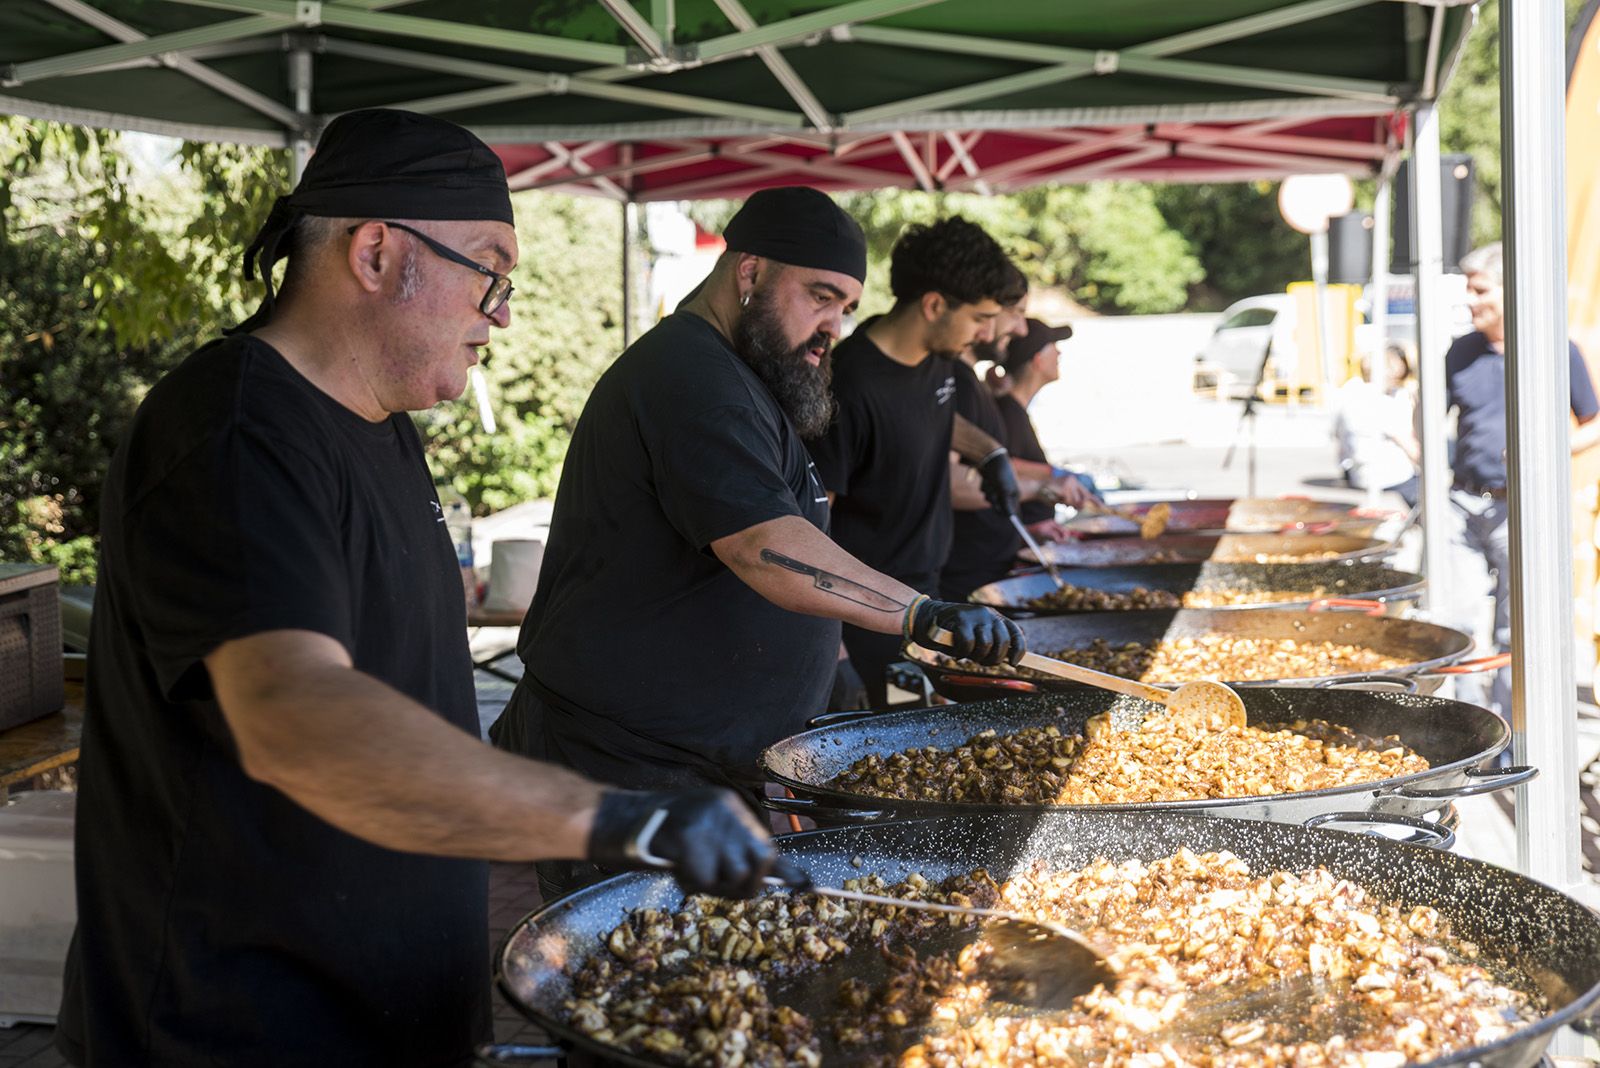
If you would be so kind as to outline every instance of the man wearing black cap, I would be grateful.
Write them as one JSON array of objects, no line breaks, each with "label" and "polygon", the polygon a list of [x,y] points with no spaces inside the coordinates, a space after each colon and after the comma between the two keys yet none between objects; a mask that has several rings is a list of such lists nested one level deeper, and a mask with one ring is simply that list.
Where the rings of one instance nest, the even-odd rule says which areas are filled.
[{"label": "man wearing black cap", "polygon": [[[527,672],[492,734],[498,744],[628,786],[753,781],[759,752],[824,709],[836,666],[840,619],[898,645],[908,639],[992,663],[1021,656],[1016,626],[984,608],[940,604],[866,566],[828,539],[828,501],[800,436],[819,433],[831,418],[831,350],[845,314],[856,306],[867,268],[860,228],[823,193],[799,186],[756,192],[725,228],[726,251],[692,297],[621,355],[598,383],[579,420],[564,467],[539,583],[518,644]],[[542,863],[541,880],[550,892],[593,877],[591,870]]]},{"label": "man wearing black cap", "polygon": [[[643,828],[664,812],[650,845],[690,888],[749,896],[768,872],[792,877],[764,833],[728,791],[644,794],[605,789],[570,772],[499,753],[480,741],[459,574],[417,435],[406,413],[458,395],[492,327],[505,327],[516,246],[504,169],[471,133],[436,119],[394,111],[363,111],[331,122],[294,194],[279,200],[247,260],[268,282],[268,298],[238,332],[201,348],[151,390],[107,476],[77,812],[78,928],[69,955],[56,1044],[74,1065],[463,1065],[489,1033],[486,864],[476,861],[585,856],[612,867],[628,866]],[[275,261],[290,258],[280,295],[270,285]]]},{"label": "man wearing black cap", "polygon": [[[949,553],[952,526],[949,462],[952,450],[977,468],[989,503],[1004,516],[1017,507],[1018,487],[1004,448],[994,439],[955,414],[956,358],[973,343],[990,340],[1003,307],[1021,299],[1027,284],[998,245],[983,229],[958,216],[906,228],[891,253],[891,285],[896,303],[889,313],[866,322],[838,348],[835,388],[839,411],[825,433],[808,442],[833,503],[835,535],[841,546],[908,587],[930,595],[939,594],[939,573]],[[871,704],[880,708],[886,701],[886,668],[901,655],[900,644],[879,633],[847,624],[842,637]]]}]

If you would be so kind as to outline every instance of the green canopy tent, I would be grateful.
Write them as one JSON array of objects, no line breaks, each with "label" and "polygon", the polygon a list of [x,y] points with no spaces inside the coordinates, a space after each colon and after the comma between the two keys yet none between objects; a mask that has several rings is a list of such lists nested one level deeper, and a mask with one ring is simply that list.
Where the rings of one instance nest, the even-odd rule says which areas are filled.
[{"label": "green canopy tent", "polygon": [[[1114,4],[1037,0],[592,0],[7,0],[0,4],[0,112],[190,138],[295,146],[303,158],[323,122],[343,110],[388,104],[445,116],[498,144],[520,187],[581,187],[623,200],[735,195],[776,182],[985,188],[1114,177],[1212,180],[1323,171],[1385,172],[1401,150],[1399,115],[1410,116],[1419,219],[1438,220],[1436,97],[1471,21],[1471,5],[1448,0],[1119,0]],[[1545,415],[1563,404],[1566,362],[1517,356],[1551,350],[1565,326],[1561,174],[1562,9],[1558,0],[1518,0],[1503,10],[1505,88],[1514,622],[1516,648],[1549,650],[1546,664],[1517,664],[1514,727],[1519,761],[1531,758],[1549,773],[1523,792],[1518,853],[1524,870],[1565,888],[1576,884],[1575,767],[1564,463],[1567,424]],[[1442,329],[1424,325],[1424,429],[1428,441],[1443,441]],[[1434,225],[1419,228],[1421,323],[1437,322],[1441,241]],[[1448,510],[1442,449],[1424,465],[1426,515]],[[1429,538],[1429,574],[1440,577],[1437,538]]]},{"label": "green canopy tent", "polygon": [[[876,135],[898,163],[873,177],[882,184],[942,185],[938,172],[955,158],[963,181],[982,182],[984,168],[1015,164],[1026,149],[1041,162],[1005,172],[1017,182],[1100,163],[1090,176],[1221,177],[1372,166],[1391,145],[1386,117],[1432,95],[1470,21],[1469,7],[1366,0],[1221,0],[1205,5],[1129,0],[1113,5],[1062,4],[1057,0],[864,0],[832,5],[781,0],[670,0],[537,3],[521,0],[161,0],[11,0],[0,7],[0,111],[209,140],[288,144],[312,140],[326,117],[352,108],[385,105],[430,112],[467,125],[494,143],[552,147],[549,157],[570,159],[573,179],[603,168],[611,195],[624,194],[633,175],[670,173],[663,153],[686,161],[684,182],[721,174],[739,157],[782,181],[783,168],[828,178],[826,163]],[[1007,145],[976,145],[988,131],[1053,131]],[[616,147],[603,164],[585,162],[597,143]],[[1184,137],[1184,124],[1222,125],[1207,136]],[[651,194],[672,197],[671,183],[656,181]]]}]

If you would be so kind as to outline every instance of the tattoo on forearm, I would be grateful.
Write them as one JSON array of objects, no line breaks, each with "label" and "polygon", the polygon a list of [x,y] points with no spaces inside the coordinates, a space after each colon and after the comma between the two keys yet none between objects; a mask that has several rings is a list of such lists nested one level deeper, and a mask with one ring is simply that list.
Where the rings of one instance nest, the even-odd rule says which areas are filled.
[{"label": "tattoo on forearm", "polygon": [[799,574],[811,576],[817,589],[875,610],[888,613],[903,612],[907,605],[891,597],[845,577],[793,559],[770,549],[763,548],[759,554],[762,560]]}]

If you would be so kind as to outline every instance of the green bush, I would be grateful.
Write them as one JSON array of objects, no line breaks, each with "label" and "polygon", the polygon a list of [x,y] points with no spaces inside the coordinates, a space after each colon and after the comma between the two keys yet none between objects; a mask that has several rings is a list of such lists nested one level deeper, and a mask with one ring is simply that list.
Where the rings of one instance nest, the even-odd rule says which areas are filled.
[{"label": "green bush", "polygon": [[[287,188],[287,153],[264,149],[184,144],[174,166],[135,182],[115,134],[0,117],[0,502],[0,558],[57,562],[70,582],[94,582],[99,498],[109,460],[147,388],[193,349],[254,307],[262,292],[258,284],[245,288],[239,275],[242,252],[276,197]],[[485,434],[471,396],[416,415],[436,478],[452,482],[481,513],[554,492],[570,434],[595,379],[621,349],[620,209],[612,202],[530,192],[516,197],[520,251],[511,330],[497,333],[485,367],[499,428]]]},{"label": "green bush", "polygon": [[[890,250],[906,225],[958,213],[983,226],[1006,249],[1035,285],[1063,287],[1076,302],[1103,313],[1157,313],[1183,310],[1189,288],[1205,274],[1186,240],[1164,220],[1148,187],[1125,183],[1095,183],[1085,186],[1042,186],[999,197],[965,193],[934,194],[888,189],[838,195],[837,200],[862,226],[868,240],[869,272],[861,309],[863,316],[885,311],[893,302],[887,285]],[[717,200],[694,205],[690,213],[705,228],[718,233],[738,205]]]},{"label": "green bush", "polygon": [[471,389],[462,399],[416,415],[436,478],[450,481],[481,514],[555,492],[570,435],[594,382],[621,350],[620,208],[610,201],[542,193],[523,193],[514,198],[520,254],[514,277],[511,328],[494,333],[484,370],[494,404],[498,433],[486,434],[480,424]]},{"label": "green bush", "polygon": [[196,340],[193,330],[182,330],[162,341],[126,347],[100,325],[94,294],[86,283],[95,262],[95,245],[76,233],[61,234],[43,226],[16,240],[0,243],[0,558],[52,563],[61,568],[65,583],[93,583],[99,504],[108,462],[147,387],[185,356]]}]

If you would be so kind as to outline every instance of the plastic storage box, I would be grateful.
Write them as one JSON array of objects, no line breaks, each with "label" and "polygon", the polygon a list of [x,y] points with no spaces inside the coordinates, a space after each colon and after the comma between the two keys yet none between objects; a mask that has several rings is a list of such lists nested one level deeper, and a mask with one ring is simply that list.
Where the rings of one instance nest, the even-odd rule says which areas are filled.
[{"label": "plastic storage box", "polygon": [[63,966],[76,919],[73,854],[75,794],[58,790],[18,793],[13,803],[0,809],[0,1027],[22,1022],[55,1023],[62,993]]},{"label": "plastic storage box", "polygon": [[0,563],[0,730],[30,721],[59,710],[64,702],[62,643],[57,571],[54,567]]}]

